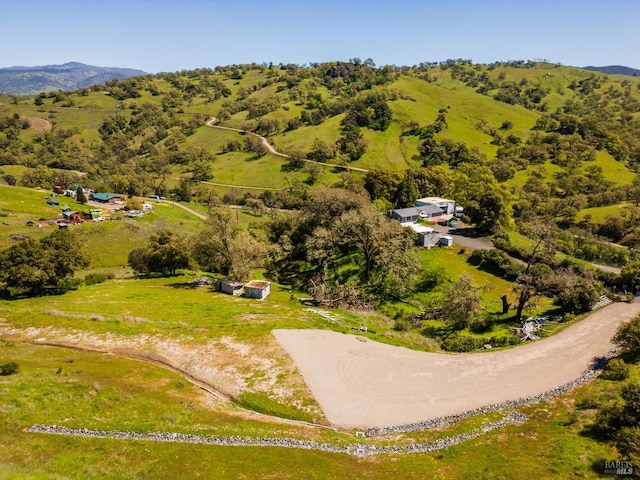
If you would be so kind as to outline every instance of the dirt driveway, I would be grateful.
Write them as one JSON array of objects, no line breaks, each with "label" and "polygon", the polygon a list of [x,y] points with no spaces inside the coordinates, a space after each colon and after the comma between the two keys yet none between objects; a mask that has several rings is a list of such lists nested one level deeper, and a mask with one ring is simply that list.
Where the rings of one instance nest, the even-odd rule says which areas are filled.
[{"label": "dirt driveway", "polygon": [[494,352],[456,355],[419,352],[375,342],[358,336],[318,330],[276,330],[273,334],[294,360],[328,420],[334,425],[346,428],[363,428],[401,425],[459,413],[489,405],[541,394],[577,379],[590,365],[594,357],[605,355],[612,347],[610,340],[620,323],[640,313],[640,303],[615,303],[595,312],[580,322],[551,337],[512,349]]}]

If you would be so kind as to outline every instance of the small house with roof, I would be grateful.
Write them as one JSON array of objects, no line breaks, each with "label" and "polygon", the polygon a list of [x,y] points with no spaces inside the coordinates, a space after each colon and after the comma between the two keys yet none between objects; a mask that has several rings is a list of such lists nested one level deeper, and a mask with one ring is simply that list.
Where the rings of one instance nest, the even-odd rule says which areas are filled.
[{"label": "small house with roof", "polygon": [[253,280],[244,285],[244,296],[248,298],[265,299],[270,293],[270,287],[271,283],[267,281],[257,280]]},{"label": "small house with roof", "polygon": [[408,223],[412,223],[416,221],[420,218],[430,220],[438,219],[444,215],[444,211],[436,205],[425,205],[421,206],[411,207],[392,210],[388,213],[390,217],[399,221],[404,224]]},{"label": "small house with roof", "polygon": [[111,193],[106,193],[101,192],[92,194],[91,199],[92,200],[102,203],[114,204],[117,203],[124,203],[125,199],[125,195],[121,194]]}]

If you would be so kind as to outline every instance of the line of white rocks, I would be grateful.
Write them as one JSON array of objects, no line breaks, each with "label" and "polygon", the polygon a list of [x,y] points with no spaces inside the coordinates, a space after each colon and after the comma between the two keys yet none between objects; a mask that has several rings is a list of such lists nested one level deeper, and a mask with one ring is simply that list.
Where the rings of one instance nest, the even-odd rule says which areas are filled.
[{"label": "line of white rocks", "polygon": [[109,431],[84,429],[73,429],[61,426],[36,424],[29,428],[27,432],[106,439],[133,440],[143,440],[159,442],[182,443],[225,446],[262,447],[277,447],[301,449],[343,454],[358,457],[367,457],[384,454],[411,454],[431,452],[447,448],[472,439],[494,430],[513,424],[520,424],[526,422],[527,416],[514,411],[506,414],[502,419],[471,431],[456,435],[442,438],[431,442],[398,446],[383,446],[360,444],[351,444],[343,446],[289,438],[274,438],[231,436],[209,436],[164,432],[153,432],[149,433],[113,430]]},{"label": "line of white rocks", "polygon": [[365,436],[370,437],[427,430],[441,427],[473,416],[530,405],[545,401],[561,395],[593,378],[608,362],[615,354],[618,349],[612,349],[605,356],[594,359],[594,362],[590,368],[586,370],[576,379],[570,382],[537,395],[528,397],[485,406],[463,412],[458,414],[431,419],[426,421],[387,427],[376,427],[365,430]]}]

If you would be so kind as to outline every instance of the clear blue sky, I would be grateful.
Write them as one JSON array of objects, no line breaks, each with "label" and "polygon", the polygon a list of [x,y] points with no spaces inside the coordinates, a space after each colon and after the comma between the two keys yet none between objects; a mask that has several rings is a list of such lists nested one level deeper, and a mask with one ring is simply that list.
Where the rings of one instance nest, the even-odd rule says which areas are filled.
[{"label": "clear blue sky", "polygon": [[640,69],[640,0],[386,0],[102,0],[1,0],[0,5],[0,67],[57,64],[74,61],[95,65],[136,68],[152,73],[253,62],[299,63],[371,58],[378,64],[412,65],[425,61],[438,61],[450,58],[463,58],[482,63],[504,60],[529,60],[542,58],[559,63],[576,66],[620,64]]}]

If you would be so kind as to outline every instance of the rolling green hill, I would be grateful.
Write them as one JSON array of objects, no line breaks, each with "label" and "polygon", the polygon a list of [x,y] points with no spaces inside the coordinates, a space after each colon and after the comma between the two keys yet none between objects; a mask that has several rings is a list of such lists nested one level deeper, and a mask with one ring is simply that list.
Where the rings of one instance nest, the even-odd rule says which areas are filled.
[{"label": "rolling green hill", "polygon": [[[0,106],[0,164],[40,168],[35,174],[6,179],[27,186],[50,187],[52,174],[41,169],[85,171],[85,186],[137,195],[168,195],[181,181],[210,182],[181,193],[203,199],[207,189],[220,195],[233,188],[240,192],[240,203],[244,194],[261,195],[262,191],[276,191],[281,205],[295,205],[291,195],[300,195],[319,186],[371,185],[367,170],[397,172],[396,183],[381,199],[394,205],[397,185],[407,169],[442,167],[445,177],[437,189],[421,182],[419,196],[451,196],[464,203],[469,197],[460,191],[459,171],[467,166],[489,167],[508,204],[516,209],[516,215],[550,213],[556,221],[572,223],[581,208],[594,208],[631,200],[640,154],[640,79],[539,62],[501,62],[481,66],[462,59],[409,67],[375,67],[363,63],[333,62],[308,66],[238,65],[134,77],[80,90],[6,99]],[[532,191],[531,176],[542,179],[545,195]],[[262,135],[281,155],[272,154],[259,142]],[[212,117],[218,118],[215,125],[204,124]],[[59,184],[66,181],[56,174]]]}]

